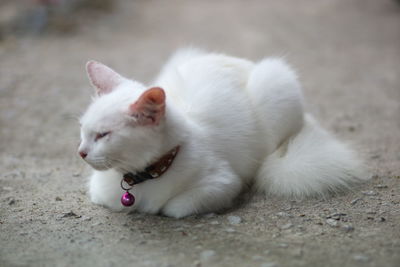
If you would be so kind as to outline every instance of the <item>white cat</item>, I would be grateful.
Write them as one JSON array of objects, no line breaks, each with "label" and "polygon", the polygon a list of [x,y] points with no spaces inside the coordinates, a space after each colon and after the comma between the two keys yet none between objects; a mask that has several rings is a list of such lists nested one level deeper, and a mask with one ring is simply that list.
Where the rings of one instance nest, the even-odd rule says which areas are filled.
[{"label": "white cat", "polygon": [[[193,214],[215,211],[228,207],[246,184],[253,182],[257,190],[276,195],[299,198],[331,192],[368,178],[354,152],[320,127],[310,115],[304,114],[302,92],[295,73],[283,60],[275,58],[268,58],[256,63],[219,54],[210,54],[192,48],[175,52],[151,87],[135,81],[126,79],[101,63],[90,61],[87,65],[88,76],[96,91],[96,96],[81,120],[81,142],[79,151],[84,160],[95,169],[90,179],[89,188],[91,201],[115,210],[135,210],[154,214],[159,213],[178,218]],[[170,159],[161,176],[135,185],[130,191],[136,198],[135,205],[126,208],[119,202],[125,190],[120,186],[124,174],[141,172],[156,162],[174,148],[179,148],[175,159]]]}]

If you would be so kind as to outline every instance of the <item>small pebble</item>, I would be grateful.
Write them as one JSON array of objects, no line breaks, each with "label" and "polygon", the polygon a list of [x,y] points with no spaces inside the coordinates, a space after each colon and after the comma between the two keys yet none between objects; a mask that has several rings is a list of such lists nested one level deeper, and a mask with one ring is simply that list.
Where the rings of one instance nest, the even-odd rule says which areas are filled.
[{"label": "small pebble", "polygon": [[262,261],[264,258],[262,256],[258,255],[254,255],[253,257],[252,255],[252,260],[255,261]]},{"label": "small pebble", "polygon": [[8,204],[11,205],[15,204],[15,202],[16,202],[14,198],[9,198]]},{"label": "small pebble", "polygon": [[280,236],[280,233],[274,233],[272,236],[272,238],[276,238]]},{"label": "small pebble", "polygon": [[328,219],[330,218],[336,220],[340,220],[341,218],[342,217],[348,215],[344,213],[334,213],[332,214],[331,214],[325,217]]},{"label": "small pebble", "polygon": [[367,210],[366,213],[369,214],[376,214],[377,212],[373,210]]},{"label": "small pebble", "polygon": [[380,222],[384,222],[387,220],[383,217],[381,217],[377,220]]},{"label": "small pebble", "polygon": [[338,225],[338,221],[334,219],[327,219],[326,222],[327,224],[333,227],[337,227]]},{"label": "small pebble", "polygon": [[279,265],[277,263],[273,262],[267,262],[263,263],[259,266],[262,267],[279,267]]},{"label": "small pebble", "polygon": [[280,225],[280,229],[285,230],[289,229],[294,226],[292,225],[294,224],[288,223],[286,224],[285,224],[281,226]]},{"label": "small pebble", "polygon": [[71,211],[67,213],[63,213],[60,217],[61,218],[67,218],[69,217],[80,218],[83,216],[78,215],[72,211]]},{"label": "small pebble", "polygon": [[62,198],[58,196],[54,199],[57,201],[62,201]]},{"label": "small pebble", "polygon": [[356,254],[358,255],[354,255],[353,258],[354,260],[363,262],[367,262],[369,259],[369,257],[362,254]]},{"label": "small pebble", "polygon": [[216,252],[213,250],[204,250],[206,251],[202,251],[200,255],[200,260],[206,262],[213,260],[216,256]]},{"label": "small pebble", "polygon": [[220,224],[219,221],[213,220],[215,221],[211,221],[210,224],[212,225],[216,225]]},{"label": "small pebble", "polygon": [[362,191],[363,194],[367,196],[374,196],[378,195],[378,193],[372,190],[368,191]]},{"label": "small pebble", "polygon": [[81,174],[78,172],[76,172],[71,175],[74,177],[79,177]]},{"label": "small pebble", "polygon": [[380,189],[388,188],[388,186],[383,184],[379,184],[373,187]]},{"label": "small pebble", "polygon": [[353,200],[349,203],[352,205],[356,204],[358,201],[363,200],[361,198],[357,198]]},{"label": "small pebble", "polygon": [[231,228],[225,228],[225,231],[229,233],[232,233],[236,231],[235,229]]},{"label": "small pebble", "polygon": [[344,224],[346,225],[342,225],[341,228],[344,232],[349,232],[354,231],[354,227],[352,225]]},{"label": "small pebble", "polygon": [[227,218],[230,224],[236,225],[241,223],[242,221],[241,217],[237,216],[228,216],[228,218]]}]

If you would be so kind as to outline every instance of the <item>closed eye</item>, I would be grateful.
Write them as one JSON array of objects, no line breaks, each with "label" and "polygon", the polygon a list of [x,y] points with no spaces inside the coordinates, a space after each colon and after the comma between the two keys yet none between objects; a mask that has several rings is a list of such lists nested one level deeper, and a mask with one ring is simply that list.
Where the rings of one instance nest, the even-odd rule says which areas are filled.
[{"label": "closed eye", "polygon": [[110,134],[111,132],[112,131],[107,131],[109,132],[97,133],[95,137],[95,141],[97,141],[102,138]]}]

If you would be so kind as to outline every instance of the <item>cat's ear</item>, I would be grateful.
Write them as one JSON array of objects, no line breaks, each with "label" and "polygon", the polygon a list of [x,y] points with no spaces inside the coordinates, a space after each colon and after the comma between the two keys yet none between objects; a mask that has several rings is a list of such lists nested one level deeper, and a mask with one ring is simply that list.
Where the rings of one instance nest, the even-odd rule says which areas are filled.
[{"label": "cat's ear", "polygon": [[130,110],[130,115],[136,118],[136,122],[140,125],[158,125],[161,120],[165,114],[165,102],[166,98],[165,93],[163,89],[159,87],[153,87],[144,92],[135,103],[131,104],[129,108]]},{"label": "cat's ear", "polygon": [[110,68],[103,64],[95,61],[87,61],[86,68],[87,74],[91,83],[96,90],[96,94],[99,96],[112,92],[124,79],[123,77]]}]

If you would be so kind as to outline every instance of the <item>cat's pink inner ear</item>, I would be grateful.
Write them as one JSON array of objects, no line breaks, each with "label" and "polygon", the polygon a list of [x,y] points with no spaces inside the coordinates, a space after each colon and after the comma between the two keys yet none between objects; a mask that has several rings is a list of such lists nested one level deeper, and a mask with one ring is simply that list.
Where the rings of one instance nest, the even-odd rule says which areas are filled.
[{"label": "cat's pink inner ear", "polygon": [[123,81],[123,77],[110,68],[103,64],[95,61],[89,61],[86,65],[87,74],[92,85],[95,87],[97,95],[100,96],[111,92]]},{"label": "cat's pink inner ear", "polygon": [[165,114],[165,102],[166,98],[165,93],[163,89],[159,87],[153,87],[144,92],[139,98],[136,102],[130,105],[130,110],[131,114],[137,118],[137,122],[141,125],[158,125],[161,120]]}]

